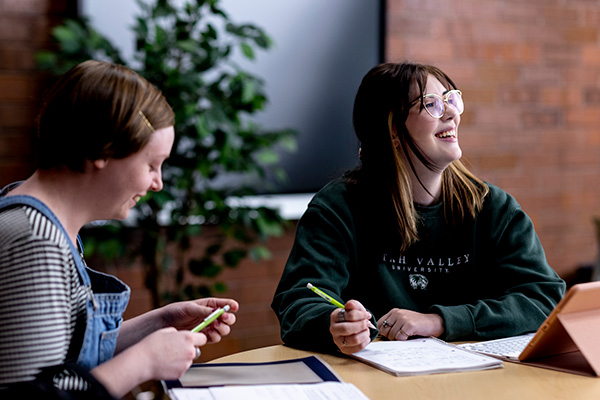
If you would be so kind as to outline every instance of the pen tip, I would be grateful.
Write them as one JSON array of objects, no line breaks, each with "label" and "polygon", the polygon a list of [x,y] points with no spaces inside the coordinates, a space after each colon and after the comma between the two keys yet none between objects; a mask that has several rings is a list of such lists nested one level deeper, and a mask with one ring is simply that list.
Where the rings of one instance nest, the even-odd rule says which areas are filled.
[{"label": "pen tip", "polygon": [[306,287],[310,289],[312,289],[313,285],[311,283],[307,283]]},{"label": "pen tip", "polygon": [[229,305],[225,305],[223,308],[223,309],[225,312],[229,311],[230,307]]}]

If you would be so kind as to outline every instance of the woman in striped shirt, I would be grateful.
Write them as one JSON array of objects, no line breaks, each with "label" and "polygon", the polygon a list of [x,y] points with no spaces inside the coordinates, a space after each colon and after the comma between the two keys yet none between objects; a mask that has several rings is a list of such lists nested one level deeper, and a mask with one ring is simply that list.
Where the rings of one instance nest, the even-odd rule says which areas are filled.
[{"label": "woman in striped shirt", "polygon": [[84,391],[97,386],[104,387],[112,396],[121,397],[137,385],[149,380],[178,379],[200,353],[199,347],[227,335],[236,317],[228,312],[199,334],[189,330],[216,308],[228,305],[234,313],[239,307],[235,300],[211,298],[171,304],[121,323],[130,292],[129,288],[116,278],[93,271],[85,266],[78,244],[78,231],[93,220],[125,219],[136,202],[148,192],[162,190],[161,165],[170,153],[174,140],[174,113],[159,90],[130,69],[105,62],[87,61],[70,70],[57,81],[46,96],[39,119],[38,167],[32,176],[19,185],[10,185],[0,193],[0,388],[19,382],[33,382],[45,368],[70,363],[91,371],[91,380],[74,380],[69,372],[62,373],[62,379],[53,379],[64,390]]}]

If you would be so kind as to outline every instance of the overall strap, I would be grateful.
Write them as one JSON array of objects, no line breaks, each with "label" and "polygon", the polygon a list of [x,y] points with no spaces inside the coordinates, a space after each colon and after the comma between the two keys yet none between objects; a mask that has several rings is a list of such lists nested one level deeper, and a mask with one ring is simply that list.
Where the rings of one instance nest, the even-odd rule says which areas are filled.
[{"label": "overall strap", "polygon": [[[66,231],[54,213],[41,201],[29,195],[14,195],[12,196],[8,196],[0,197],[0,211],[6,208],[16,205],[26,205],[35,209],[44,215],[62,231],[69,246],[81,278],[85,286],[90,286],[90,280],[79,252],[70,239]],[[77,241],[83,253],[83,245],[78,234],[77,236]]]}]

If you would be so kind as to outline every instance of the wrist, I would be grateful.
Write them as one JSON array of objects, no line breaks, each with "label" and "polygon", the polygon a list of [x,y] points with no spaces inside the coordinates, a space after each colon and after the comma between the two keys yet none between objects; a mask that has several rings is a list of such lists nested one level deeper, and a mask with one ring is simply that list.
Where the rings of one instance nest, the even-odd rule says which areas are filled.
[{"label": "wrist", "polygon": [[161,307],[156,309],[151,310],[137,317],[138,322],[137,326],[144,331],[144,337],[151,333],[157,330],[170,326],[167,316],[167,312],[165,312],[164,307]]},{"label": "wrist", "polygon": [[115,397],[120,398],[124,396],[133,388],[145,382],[152,380],[156,375],[152,358],[144,349],[144,345],[137,344],[132,346],[116,356],[95,368],[91,372],[96,379]]},{"label": "wrist", "polygon": [[444,321],[442,316],[436,313],[434,313],[429,315],[433,316],[432,317],[435,326],[434,331],[435,332],[433,336],[438,337],[442,336],[443,335],[445,331],[444,326]]}]

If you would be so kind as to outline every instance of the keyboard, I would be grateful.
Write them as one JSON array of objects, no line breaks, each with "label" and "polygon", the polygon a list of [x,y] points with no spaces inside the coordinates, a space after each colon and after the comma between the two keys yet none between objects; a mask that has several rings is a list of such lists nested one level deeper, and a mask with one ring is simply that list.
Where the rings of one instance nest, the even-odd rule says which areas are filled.
[{"label": "keyboard", "polygon": [[514,360],[518,360],[518,357],[523,350],[534,336],[534,333],[529,334],[505,338],[480,342],[461,344],[459,346],[469,350],[484,354],[501,359]]}]

